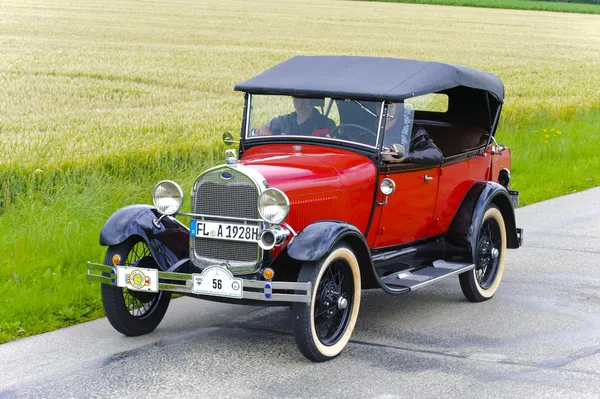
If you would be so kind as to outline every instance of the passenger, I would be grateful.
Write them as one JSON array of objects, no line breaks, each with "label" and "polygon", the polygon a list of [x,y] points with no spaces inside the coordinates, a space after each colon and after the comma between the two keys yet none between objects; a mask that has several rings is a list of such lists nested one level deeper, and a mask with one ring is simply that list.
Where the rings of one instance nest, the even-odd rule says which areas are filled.
[{"label": "passenger", "polygon": [[293,103],[295,112],[273,118],[270,122],[258,128],[252,130],[251,135],[259,136],[278,135],[297,135],[328,136],[330,130],[336,126],[334,121],[326,117],[311,105],[310,99],[300,98],[293,98]]},{"label": "passenger", "polygon": [[[419,125],[414,125],[411,130],[415,131],[410,142],[409,151],[403,162],[412,163],[434,165],[443,163],[443,155],[440,149],[436,146],[423,127]],[[397,159],[401,156],[393,154],[397,151],[393,148],[393,144],[401,144],[405,141],[401,139],[405,125],[402,115],[397,115],[397,110],[405,108],[392,103],[388,105],[385,125],[384,144],[390,154],[388,159],[384,155],[384,160]],[[378,106],[378,113],[381,111]]]}]

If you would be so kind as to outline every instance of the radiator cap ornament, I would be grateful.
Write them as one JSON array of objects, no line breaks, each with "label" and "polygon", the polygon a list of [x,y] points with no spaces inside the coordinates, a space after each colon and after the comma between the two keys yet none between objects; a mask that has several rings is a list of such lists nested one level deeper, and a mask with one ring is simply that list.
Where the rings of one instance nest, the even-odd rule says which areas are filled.
[{"label": "radiator cap ornament", "polygon": [[234,149],[229,149],[225,151],[225,153],[226,163],[229,165],[236,164],[237,162],[237,155]]}]

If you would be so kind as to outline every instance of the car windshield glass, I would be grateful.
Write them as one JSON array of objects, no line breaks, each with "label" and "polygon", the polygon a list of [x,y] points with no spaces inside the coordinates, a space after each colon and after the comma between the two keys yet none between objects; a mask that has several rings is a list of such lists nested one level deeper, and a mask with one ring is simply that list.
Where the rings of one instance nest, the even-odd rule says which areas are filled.
[{"label": "car windshield glass", "polygon": [[414,107],[412,104],[404,103],[393,103],[388,104],[387,111],[385,118],[383,149],[389,149],[393,144],[401,144],[405,149],[409,149],[412,134],[414,119]]},{"label": "car windshield glass", "polygon": [[319,139],[350,142],[375,147],[377,142],[379,102],[331,99],[332,98],[298,98],[286,96],[252,95],[251,100],[248,127],[246,134],[246,139],[274,136],[308,136]]}]

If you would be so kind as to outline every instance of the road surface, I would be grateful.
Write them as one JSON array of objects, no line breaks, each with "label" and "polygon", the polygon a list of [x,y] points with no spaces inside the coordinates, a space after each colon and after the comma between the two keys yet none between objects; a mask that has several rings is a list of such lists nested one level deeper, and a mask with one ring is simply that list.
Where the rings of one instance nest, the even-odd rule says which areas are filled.
[{"label": "road surface", "polygon": [[525,246],[508,252],[504,278],[493,300],[477,304],[466,302],[455,277],[406,296],[392,297],[379,290],[364,291],[358,322],[351,342],[341,356],[324,364],[311,364],[297,351],[290,327],[290,311],[286,308],[267,308],[220,304],[182,298],[173,301],[163,322],[153,334],[131,339],[118,334],[104,319],[0,345],[0,397],[104,397],[127,398],[152,397],[205,398],[227,397],[238,398],[375,398],[379,399],[440,397],[447,398],[514,397],[600,397],[600,187],[583,192],[517,209],[517,224],[525,229]]}]

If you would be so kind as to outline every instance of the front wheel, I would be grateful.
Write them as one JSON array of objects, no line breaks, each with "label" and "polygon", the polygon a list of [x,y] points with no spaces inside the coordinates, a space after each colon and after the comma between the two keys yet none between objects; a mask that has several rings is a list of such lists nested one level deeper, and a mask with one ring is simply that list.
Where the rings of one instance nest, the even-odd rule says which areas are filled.
[{"label": "front wheel", "polygon": [[496,206],[492,205],[486,211],[479,227],[479,233],[476,251],[475,268],[471,271],[463,273],[459,276],[460,285],[464,295],[469,301],[476,302],[481,302],[489,299],[494,295],[497,290],[503,275],[507,241],[505,224],[501,212]]},{"label": "front wheel", "polygon": [[[163,319],[170,301],[171,293],[162,291],[154,293],[135,291],[120,287],[102,284],[101,289],[103,306],[107,317],[112,326],[121,333],[128,336],[138,336],[152,332]],[[122,243],[108,248],[105,259],[105,264],[112,264],[112,260],[115,255],[119,256],[121,260],[120,265],[135,267],[159,269],[145,241],[141,237],[133,236]]]},{"label": "front wheel", "polygon": [[312,295],[310,304],[296,303],[292,304],[292,325],[295,339],[299,349],[304,356],[313,361],[320,362],[327,361],[339,355],[349,341],[355,326],[359,310],[361,291],[361,280],[358,262],[351,248],[344,244],[340,244],[324,259],[317,263],[309,262],[303,264],[298,277],[298,282],[311,282]]}]

